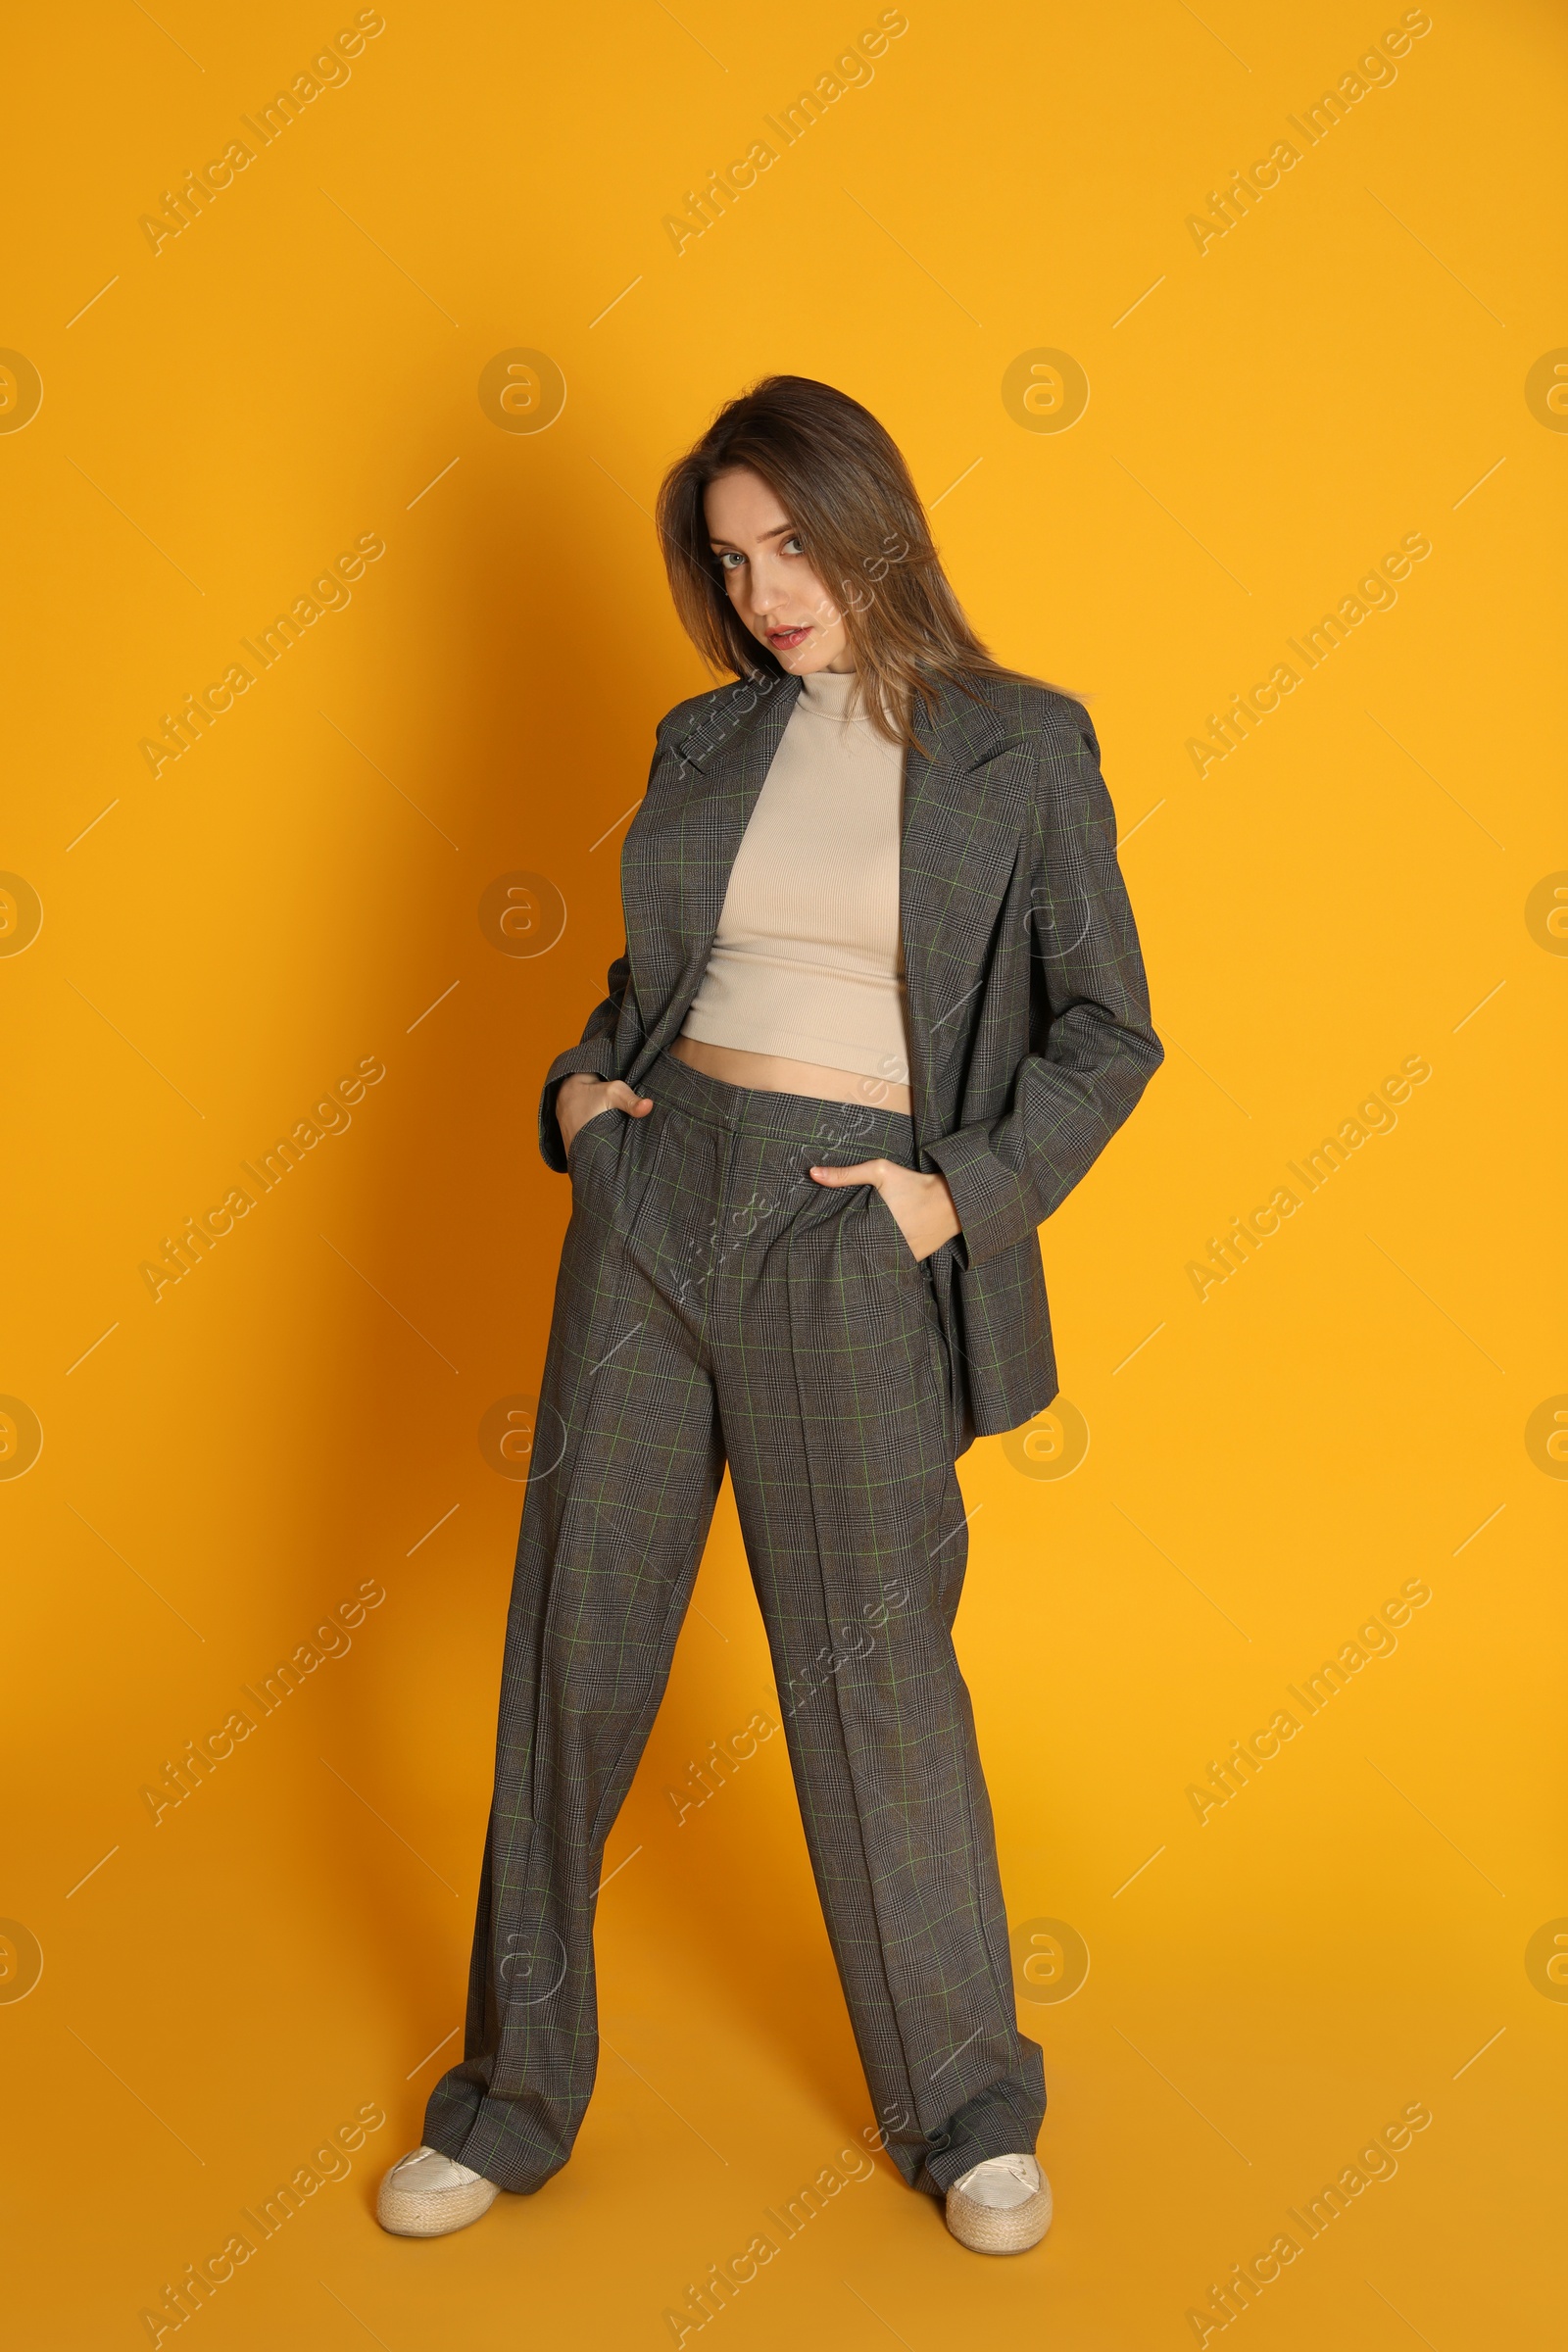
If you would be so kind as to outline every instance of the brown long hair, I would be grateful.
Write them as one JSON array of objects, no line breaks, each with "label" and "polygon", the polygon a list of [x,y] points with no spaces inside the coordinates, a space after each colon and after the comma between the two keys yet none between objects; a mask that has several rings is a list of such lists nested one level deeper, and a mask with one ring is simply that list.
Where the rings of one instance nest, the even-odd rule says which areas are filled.
[{"label": "brown long hair", "polygon": [[784,506],[811,567],[842,612],[870,725],[887,740],[913,746],[915,710],[934,710],[942,682],[971,691],[977,678],[1019,676],[997,662],[974,633],[942,567],[917,492],[902,455],[886,429],[860,404],[829,385],[802,376],[773,374],[725,405],[693,449],[670,467],[660,489],[657,516],[669,583],[679,618],[709,663],[744,676],[791,674],[745,626],[730,601],[706,524],[703,496],[717,475],[744,466],[761,476]]}]

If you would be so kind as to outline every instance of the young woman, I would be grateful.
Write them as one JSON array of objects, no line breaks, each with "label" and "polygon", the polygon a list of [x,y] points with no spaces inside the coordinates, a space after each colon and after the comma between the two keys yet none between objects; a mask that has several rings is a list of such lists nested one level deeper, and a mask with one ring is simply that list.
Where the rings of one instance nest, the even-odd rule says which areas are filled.
[{"label": "young woman", "polygon": [[390,2231],[434,2236],[476,2221],[502,2188],[529,2194],[565,2163],[592,2089],[597,2052],[592,1929],[605,1846],[658,1709],[726,1461],[767,1635],[811,1861],[884,2145],[909,2184],[939,2198],[963,2244],[998,2254],[1035,2245],[1051,2222],[1051,2191],[1032,2153],[1045,2105],[1041,2049],[1018,2032],[989,1803],[951,1635],[966,1559],[965,1513],[954,1464],[975,1436],[1012,1429],[1051,1403],[1057,1387],[1037,1230],[1094,1161],[1160,1062],[1094,731],[1081,705],[992,661],[959,610],[898,448],[863,407],[824,384],[783,375],[731,403],[662,485],[659,519],[675,607],[702,655],[737,681],[680,704],[664,718],[620,869],[627,943],[580,1043],[550,1065],[539,1109],[542,1155],[572,1187],[513,1591],[464,2056],[432,2092],[422,2145],[388,2172],[377,2210]]}]

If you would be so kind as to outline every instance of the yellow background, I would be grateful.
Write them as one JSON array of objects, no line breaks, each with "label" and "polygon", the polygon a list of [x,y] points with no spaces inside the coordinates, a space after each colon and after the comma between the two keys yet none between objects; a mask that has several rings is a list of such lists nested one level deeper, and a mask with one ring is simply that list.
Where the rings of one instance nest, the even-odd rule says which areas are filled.
[{"label": "yellow background", "polygon": [[[1027,1476],[997,1439],[964,1458],[973,1555],[959,1634],[995,1799],[1010,1921],[1065,1921],[1092,1959],[1072,1999],[1019,2004],[1047,2050],[1054,2231],[1015,2264],[968,2256],[886,2166],[843,2191],[716,2322],[729,2346],[1190,2343],[1188,2313],[1412,2101],[1434,2122],[1247,2313],[1259,2347],[1545,2342],[1564,2007],[1526,1945],[1568,1907],[1560,1841],[1559,1484],[1525,1426],[1568,1382],[1550,1322],[1561,1264],[1546,1185],[1563,968],[1530,893],[1568,862],[1550,773],[1561,438],[1525,377],[1561,344],[1563,38],[1545,6],[1439,3],[1397,71],[1201,256],[1185,221],[1400,20],[1397,7],[972,7],[919,0],[875,69],[678,257],[661,221],[879,17],[837,0],[761,13],[701,0],[555,12],[389,0],[383,33],[191,225],[153,254],[138,218],[228,142],[354,12],[114,1],[12,41],[6,345],[39,371],[42,409],[0,442],[5,496],[6,866],[39,894],[42,931],[1,965],[12,1140],[3,1388],[38,1416],[42,1454],[1,1492],[12,1810],[1,1912],[38,1940],[43,1976],[0,2013],[15,2340],[29,2347],[146,2342],[140,2315],[367,2102],[389,2121],[203,2311],[206,2347],[671,2342],[662,2314],[860,2132],[869,2112],[808,1877],[780,1737],[679,1826],[665,1790],[775,1697],[727,1496],[601,1906],[604,2063],[574,2162],[547,2191],[435,2246],[382,2236],[370,2201],[456,2045],[520,1492],[480,1451],[485,1412],[536,1387],[568,1192],[535,1151],[536,1089],[622,942],[614,857],[662,711],[708,681],[671,616],[647,513],[662,469],[736,387],[772,368],[822,376],[867,403],[906,450],[960,595],[998,654],[1092,698],[1168,1060],[1131,1124],[1044,1234],[1065,1390],[1091,1440],[1070,1477]],[[1185,1268],[1410,1054],[1433,1076],[1248,1266],[1200,1302]],[[1185,743],[1413,530],[1434,552],[1244,746],[1199,778]],[[352,1117],[156,1304],[137,1269],[364,1056],[386,1066]],[[387,551],[286,657],[156,781],[137,745],[362,534]],[[1243,1793],[1200,1825],[1185,1791],[1412,1578],[1433,1599]],[[386,1590],[352,1641],[156,1828],[139,1792],[367,1579]],[[548,354],[568,395],[547,432],[503,432],[478,403],[480,371],[516,347]],[[1074,356],[1092,396],[1070,431],[1025,431],[1001,397],[1008,366],[1040,347]],[[478,917],[489,885],[523,870],[560,891],[566,927],[546,955],[502,954]]]}]

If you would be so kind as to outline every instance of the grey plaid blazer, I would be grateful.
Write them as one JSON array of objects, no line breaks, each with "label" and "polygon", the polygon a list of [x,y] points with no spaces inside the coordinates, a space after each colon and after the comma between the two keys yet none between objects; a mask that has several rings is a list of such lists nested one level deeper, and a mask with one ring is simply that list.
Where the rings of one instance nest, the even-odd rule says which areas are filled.
[{"label": "grey plaid blazer", "polygon": [[[1115,855],[1115,816],[1100,772],[1098,739],[1082,705],[1033,680],[980,678],[972,696],[946,687],[938,714],[918,726],[928,750],[907,753],[902,835],[901,916],[910,1026],[912,1112],[918,1166],[947,1177],[963,1230],[928,1262],[952,1368],[956,1446],[1020,1425],[1054,1400],[1057,1380],[1038,1232],[1129,1114],[1164,1054],[1152,1028],[1139,940]],[[540,1147],[553,1170],[567,1167],[554,1102],[560,1082],[574,1071],[637,1084],[680,1030],[706,969],[738,846],[801,688],[794,676],[761,674],[682,702],[660,724],[647,793],[629,828],[620,864],[626,943],[579,1043],[550,1064],[539,1106]]]}]

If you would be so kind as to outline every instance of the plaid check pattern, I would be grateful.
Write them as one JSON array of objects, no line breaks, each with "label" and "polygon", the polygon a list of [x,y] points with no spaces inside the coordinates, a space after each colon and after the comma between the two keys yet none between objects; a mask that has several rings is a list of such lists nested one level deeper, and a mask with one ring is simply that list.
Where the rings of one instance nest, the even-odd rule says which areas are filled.
[{"label": "plaid check pattern", "polygon": [[1033,2147],[1046,2101],[1040,2049],[1018,2034],[990,1811],[951,1633],[966,1561],[966,1525],[956,1476],[957,1390],[937,1298],[946,1250],[918,1262],[874,1188],[824,1189],[807,1170],[882,1154],[913,1165],[913,1126],[896,1113],[728,1087],[659,1053],[639,1075],[656,1107],[640,1120],[607,1109],[577,1131],[570,1153],[573,1207],[561,1265],[509,1621],[493,1803],[481,1881],[464,2059],[433,2091],[424,2141],[513,2190],[534,2190],[566,2160],[591,2091],[598,2057],[592,1929],[605,1846],[659,1708],[726,1461],[768,1640],[810,1858],[876,2115],[906,2180],[935,2195],[985,2157]]},{"label": "plaid check pattern", "polygon": [[[909,999],[914,1166],[947,1176],[964,1230],[940,1269],[937,1307],[956,1373],[956,1445],[1018,1426],[1053,1401],[1058,1383],[1037,1230],[1078,1182],[1133,1107],[1163,1054],[1152,1027],[1138,936],[1117,862],[1115,821],[1089,714],[1072,699],[1024,679],[978,679],[974,694],[945,688],[923,749],[906,754],[901,862],[901,927]],[[642,1085],[657,1056],[679,1032],[705,971],[738,846],[800,690],[799,679],[768,673],[682,703],[660,725],[647,794],[627,833],[620,871],[627,942],[580,1042],[550,1065],[540,1101],[540,1149],[552,1168],[566,1166],[554,1102],[561,1079],[575,1070]]]}]

